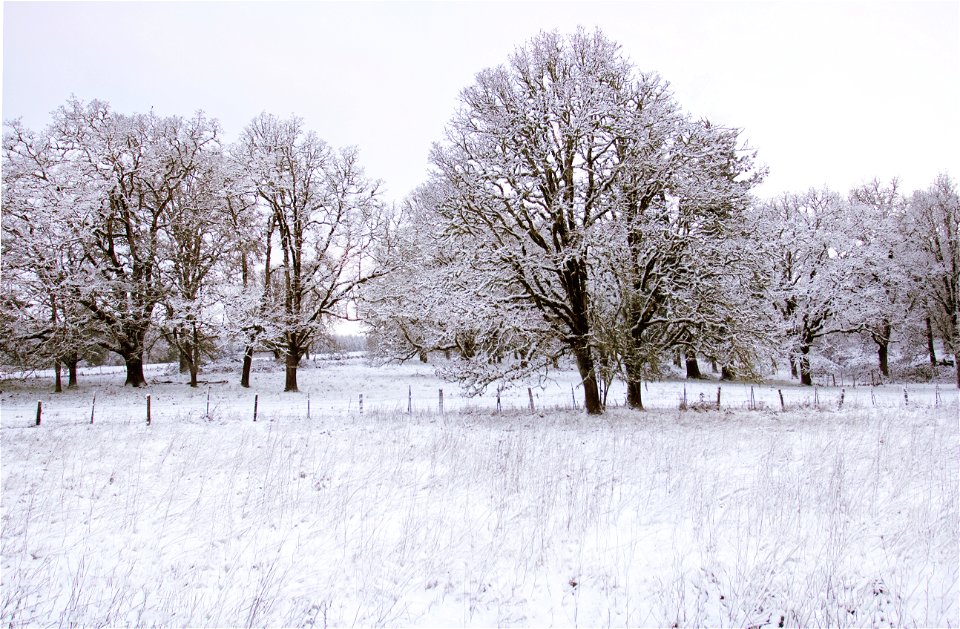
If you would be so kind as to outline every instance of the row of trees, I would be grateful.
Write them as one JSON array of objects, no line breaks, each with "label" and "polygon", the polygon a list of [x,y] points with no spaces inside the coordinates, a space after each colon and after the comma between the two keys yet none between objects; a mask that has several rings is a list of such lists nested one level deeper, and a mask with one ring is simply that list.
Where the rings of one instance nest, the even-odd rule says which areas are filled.
[{"label": "row of trees", "polygon": [[314,340],[326,333],[327,317],[342,314],[355,289],[384,270],[373,258],[387,217],[375,183],[364,176],[355,150],[334,151],[295,118],[283,121],[266,114],[254,119],[234,146],[222,146],[218,124],[200,113],[192,118],[116,114],[104,103],[72,100],[55,112],[50,127],[35,133],[15,121],[7,125],[4,138],[2,343],[6,354],[25,367],[55,364],[59,389],[61,364],[68,365],[70,384],[75,384],[77,361],[94,351],[107,350],[120,356],[127,366],[126,384],[144,385],[143,360],[153,331],[177,348],[195,386],[201,357],[224,335],[245,344],[243,383],[248,386],[253,347],[266,347],[286,357],[286,390],[297,390],[297,365]]},{"label": "row of trees", "polygon": [[754,153],[738,141],[739,131],[686,116],[658,75],[638,73],[601,33],[570,35],[543,34],[513,54],[508,65],[484,71],[462,95],[461,106],[448,125],[445,142],[433,147],[433,175],[404,205],[404,227],[397,235],[396,272],[374,285],[368,295],[373,332],[387,356],[406,358],[436,350],[455,351],[466,360],[455,362],[448,373],[475,389],[544,371],[565,355],[573,358],[582,378],[585,408],[593,414],[603,410],[606,387],[615,376],[626,380],[629,406],[642,407],[640,381],[660,374],[664,363],[679,354],[696,375],[698,354],[718,364],[726,377],[767,375],[777,356],[785,356],[803,384],[812,384],[811,352],[820,340],[845,333],[869,336],[876,345],[880,372],[889,375],[888,349],[895,334],[912,335],[916,320],[924,321],[930,359],[935,363],[934,334],[953,355],[959,350],[957,332],[960,212],[955,185],[944,175],[929,189],[905,198],[896,184],[870,183],[844,197],[825,189],[760,202],[749,194],[765,173],[754,164]]},{"label": "row of trees", "polygon": [[954,183],[943,175],[927,190],[904,195],[895,183],[866,185],[843,196],[824,189],[760,202],[750,192],[765,174],[738,132],[685,114],[660,76],[638,72],[603,34],[580,31],[568,36],[545,32],[517,50],[506,65],[480,72],[432,153],[431,177],[395,210],[384,206],[377,184],[364,176],[355,150],[334,151],[295,119],[279,120],[265,113],[252,121],[236,144],[223,146],[217,124],[200,113],[190,119],[113,113],[105,103],[69,101],[42,133],[9,122],[4,138],[2,350],[22,365],[56,365],[66,364],[73,383],[78,360],[100,349],[122,356],[131,386],[143,384],[143,358],[151,334],[160,335],[179,351],[195,385],[202,356],[221,338],[245,347],[241,382],[248,386],[253,350],[270,349],[285,357],[287,390],[297,390],[297,367],[311,345],[328,333],[331,319],[348,316],[348,304],[359,304],[381,355],[399,360],[443,350],[457,356],[445,365],[446,373],[474,391],[547,371],[569,357],[580,372],[586,411],[599,414],[615,377],[627,382],[629,406],[641,408],[641,380],[659,376],[665,363],[679,356],[696,376],[698,355],[716,364],[725,377],[761,378],[784,356],[803,383],[811,383],[811,357],[826,339],[858,334],[875,344],[879,369],[886,375],[891,341],[924,348],[935,365],[935,339],[957,358],[960,205]]}]

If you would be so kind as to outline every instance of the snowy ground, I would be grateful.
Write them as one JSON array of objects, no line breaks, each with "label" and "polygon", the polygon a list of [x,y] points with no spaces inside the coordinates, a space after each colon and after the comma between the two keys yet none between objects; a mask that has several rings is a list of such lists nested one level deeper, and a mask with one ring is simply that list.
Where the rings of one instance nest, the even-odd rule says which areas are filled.
[{"label": "snowy ground", "polygon": [[[0,453],[2,457],[2,532],[0,542],[0,622],[5,626],[94,625],[255,626],[453,625],[668,626],[958,626],[960,433],[956,390],[916,385],[903,387],[847,388],[839,411],[840,389],[753,386],[723,384],[720,411],[678,411],[686,385],[688,405],[715,400],[718,383],[649,383],[646,414],[614,409],[598,419],[572,409],[571,372],[535,393],[533,414],[525,387],[503,395],[497,414],[495,395],[467,400],[421,365],[374,367],[354,359],[301,370],[301,394],[282,394],[282,372],[257,372],[250,391],[235,385],[236,374],[207,374],[209,380],[230,380],[191,390],[161,368],[148,373],[148,389],[123,389],[121,373],[85,373],[79,390],[51,395],[49,379],[0,382]],[[43,425],[34,427],[37,400],[43,400]],[[152,426],[145,425],[146,393],[151,395]],[[444,414],[439,413],[439,388],[445,389]],[[257,395],[259,422],[253,423],[253,396]],[[621,388],[609,398],[622,404]]]}]

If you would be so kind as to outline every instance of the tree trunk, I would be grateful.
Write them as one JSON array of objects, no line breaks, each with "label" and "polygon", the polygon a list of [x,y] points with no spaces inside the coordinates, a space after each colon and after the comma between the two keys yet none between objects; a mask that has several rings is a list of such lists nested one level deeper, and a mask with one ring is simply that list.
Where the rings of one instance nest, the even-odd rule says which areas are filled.
[{"label": "tree trunk", "polygon": [[78,388],[78,368],[79,358],[71,357],[66,362],[68,369],[68,382],[67,389]]},{"label": "tree trunk", "polygon": [[721,365],[721,380],[726,381],[730,381],[735,380],[736,376],[735,371],[732,366],[728,365]]},{"label": "tree trunk", "polygon": [[888,356],[889,345],[892,332],[892,327],[889,321],[883,321],[879,329],[874,331],[872,335],[874,340],[878,347],[878,359],[880,372],[885,377],[889,377]]},{"label": "tree trunk", "polygon": [[296,352],[287,352],[285,363],[285,392],[298,392],[297,373],[299,361],[299,357]]},{"label": "tree trunk", "polygon": [[696,355],[690,352],[685,352],[686,375],[687,379],[702,379],[702,377],[696,357]]},{"label": "tree trunk", "polygon": [[628,373],[627,394],[627,404],[630,409],[643,410],[642,395],[642,381],[638,378],[631,378]]},{"label": "tree trunk", "polygon": [[420,362],[423,363],[428,363],[428,354],[424,349],[423,351],[422,349],[418,351],[418,357]]},{"label": "tree trunk", "polygon": [[189,386],[195,388],[198,386],[198,367],[196,361],[191,361],[189,366],[190,378]]},{"label": "tree trunk", "polygon": [[188,343],[187,345],[179,350],[179,373],[182,374],[188,373],[191,369],[191,365],[190,354],[192,350]]},{"label": "tree trunk", "polygon": [[584,406],[588,414],[595,415],[603,414],[602,404],[600,398],[595,369],[594,361],[588,346],[583,348],[576,348],[574,351],[584,390]]},{"label": "tree trunk", "polygon": [[797,368],[798,358],[792,354],[789,358],[790,367],[791,375],[791,379],[796,379],[798,376],[798,370]]},{"label": "tree trunk", "polygon": [[62,384],[62,368],[61,361],[58,359],[54,361],[54,368],[55,386],[54,393],[62,393],[63,389]]},{"label": "tree trunk", "polygon": [[812,375],[809,357],[810,345],[802,345],[800,349],[800,355],[798,358],[799,368],[801,384],[805,386],[812,386]]},{"label": "tree trunk", "polygon": [[889,343],[885,341],[882,342],[878,341],[878,359],[880,372],[885,377],[889,377],[888,356],[888,349]]},{"label": "tree trunk", "polygon": [[926,327],[927,347],[931,366],[935,368],[937,365],[937,360],[935,350],[931,319],[930,317],[926,317],[925,321]]},{"label": "tree trunk", "polygon": [[253,345],[248,345],[245,349],[242,366],[240,385],[244,388],[250,388],[250,377],[252,365],[253,354],[254,350]]},{"label": "tree trunk", "polygon": [[124,357],[126,369],[126,379],[124,385],[129,385],[134,388],[147,385],[144,375],[142,355],[136,356]]},{"label": "tree trunk", "polygon": [[956,372],[956,380],[957,388],[960,389],[960,351],[954,351],[954,364]]}]

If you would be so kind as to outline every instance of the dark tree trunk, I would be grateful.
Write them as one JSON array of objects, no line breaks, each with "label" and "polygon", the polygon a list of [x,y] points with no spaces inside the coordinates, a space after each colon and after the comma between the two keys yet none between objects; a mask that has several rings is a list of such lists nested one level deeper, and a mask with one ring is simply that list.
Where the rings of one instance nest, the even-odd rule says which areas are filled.
[{"label": "dark tree trunk", "polygon": [[248,345],[245,349],[242,366],[240,385],[245,388],[250,388],[250,377],[254,350],[253,345]]},{"label": "dark tree trunk", "polygon": [[129,385],[134,388],[147,385],[144,375],[142,356],[125,357],[126,375],[126,379],[124,385]]},{"label": "dark tree trunk", "polygon": [[736,376],[735,371],[732,366],[728,365],[722,365],[721,370],[721,380],[726,381],[730,381],[735,380]]},{"label": "dark tree trunk", "polygon": [[800,377],[801,384],[805,386],[812,386],[812,374],[809,357],[810,346],[805,344],[800,347],[800,356],[798,357]]},{"label": "dark tree trunk", "polygon": [[196,361],[191,361],[189,368],[190,375],[190,379],[189,386],[196,388],[198,385],[198,366]]},{"label": "dark tree trunk", "polygon": [[66,362],[68,369],[68,383],[67,388],[78,388],[78,367],[79,359],[75,357],[71,357]]},{"label": "dark tree trunk", "polygon": [[872,336],[874,341],[878,347],[878,359],[880,372],[885,377],[889,377],[888,356],[889,345],[892,332],[892,327],[889,321],[883,321],[879,328],[873,331]]},{"label": "dark tree trunk", "polygon": [[642,381],[638,378],[629,378],[628,375],[627,392],[627,404],[630,409],[643,410],[642,395]]},{"label": "dark tree trunk", "polygon": [[888,355],[888,350],[889,342],[882,342],[878,341],[878,356],[879,368],[882,375],[889,378]]},{"label": "dark tree trunk", "polygon": [[678,368],[682,366],[682,353],[678,351],[674,355],[674,361],[673,359],[674,365]]},{"label": "dark tree trunk", "polygon": [[932,367],[937,367],[937,360],[935,350],[934,341],[931,318],[927,316],[925,320],[926,330],[927,346],[930,363]]},{"label": "dark tree trunk", "polygon": [[595,415],[602,414],[603,410],[597,381],[594,361],[588,346],[583,348],[576,348],[574,351],[576,358],[579,373],[582,381],[584,392],[584,406],[588,414]]},{"label": "dark tree trunk", "polygon": [[62,393],[63,389],[62,384],[62,366],[60,360],[55,360],[54,365],[55,386],[54,393]]},{"label": "dark tree trunk", "polygon": [[299,355],[295,352],[288,352],[286,356],[285,365],[285,392],[298,392],[297,373],[299,362]]},{"label": "dark tree trunk", "polygon": [[791,355],[789,359],[791,374],[791,379],[795,379],[798,378],[798,356]]},{"label": "dark tree trunk", "polygon": [[179,351],[179,373],[184,374],[191,371],[191,365],[190,354],[192,349],[188,344]]},{"label": "dark tree trunk", "polygon": [[957,388],[960,389],[960,351],[954,351],[954,362],[956,373],[956,380]]},{"label": "dark tree trunk", "polygon": [[696,357],[696,355],[690,352],[685,352],[686,377],[689,379],[702,379],[702,377]]},{"label": "dark tree trunk", "polygon": [[420,362],[423,363],[428,363],[428,354],[424,349],[423,351],[422,349],[418,351],[418,357]]}]

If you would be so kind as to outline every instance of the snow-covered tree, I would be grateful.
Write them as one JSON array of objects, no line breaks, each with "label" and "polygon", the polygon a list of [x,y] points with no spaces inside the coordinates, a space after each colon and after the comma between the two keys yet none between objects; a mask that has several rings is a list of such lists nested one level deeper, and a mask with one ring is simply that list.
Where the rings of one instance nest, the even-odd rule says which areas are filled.
[{"label": "snow-covered tree", "polygon": [[840,195],[825,189],[809,191],[803,194],[784,194],[761,207],[758,222],[758,242],[763,244],[772,283],[772,296],[781,317],[792,373],[799,373],[801,384],[812,385],[811,352],[817,339],[833,334],[857,332],[862,328],[862,322],[844,320],[843,314],[853,311],[857,299],[857,257],[859,244],[849,231],[849,205]]},{"label": "snow-covered tree", "polygon": [[[508,65],[482,71],[461,96],[461,107],[448,126],[446,142],[433,148],[437,185],[449,192],[434,208],[447,234],[465,243],[473,270],[484,269],[484,294],[476,297],[489,308],[521,308],[535,315],[542,339],[535,347],[559,347],[574,357],[583,383],[585,408],[591,413],[601,413],[597,361],[626,367],[630,404],[640,407],[639,382],[666,346],[686,343],[678,328],[696,329],[702,340],[708,327],[717,324],[694,300],[727,298],[706,288],[707,275],[693,267],[707,252],[695,250],[699,243],[725,239],[724,225],[744,211],[753,182],[752,158],[738,148],[737,131],[692,120],[682,113],[665,83],[657,75],[638,73],[605,36],[580,30],[568,37],[544,32],[514,53]],[[689,308],[684,313],[679,296],[685,290]]]},{"label": "snow-covered tree", "polygon": [[[269,260],[280,287],[279,294],[271,295],[277,306],[273,323],[280,333],[286,364],[285,391],[297,391],[297,367],[313,341],[324,334],[330,317],[346,315],[346,305],[355,295],[357,288],[382,272],[382,268],[373,255],[375,242],[383,225],[385,210],[379,198],[378,183],[365,178],[355,149],[333,150],[312,132],[305,129],[300,118],[280,120],[270,114],[260,114],[245,129],[237,151],[241,163],[272,223],[269,239],[276,238],[276,260]],[[268,256],[274,255],[271,241]]]},{"label": "snow-covered tree", "polygon": [[929,317],[927,325],[941,337],[946,351],[953,354],[957,377],[957,385],[960,389],[960,305],[960,200],[955,183],[948,175],[942,173],[928,189],[915,192],[909,201],[907,216],[908,231],[913,253],[909,258],[914,278],[921,292]]},{"label": "snow-covered tree", "polygon": [[35,133],[23,127],[19,121],[12,121],[6,130],[4,139],[3,190],[3,259],[0,347],[13,362],[24,368],[54,367],[56,392],[61,390],[61,364],[68,366],[68,387],[77,387],[77,367],[79,360],[93,351],[92,345],[98,332],[95,323],[78,302],[80,284],[78,280],[84,264],[80,235],[69,219],[72,206],[79,201],[82,184],[71,164],[63,162],[52,137],[45,133]]},{"label": "snow-covered tree", "polygon": [[[173,212],[203,160],[202,156],[216,144],[216,125],[201,115],[189,119],[143,114],[124,115],[113,112],[106,102],[70,100],[53,114],[53,122],[43,134],[43,158],[24,167],[33,191],[17,187],[12,205],[43,205],[43,220],[32,221],[36,242],[53,239],[68,243],[70,255],[55,262],[58,272],[68,278],[70,300],[97,328],[96,343],[124,358],[127,369],[126,383],[136,387],[144,384],[143,361],[148,332],[155,323],[156,308],[170,295],[164,272],[170,260],[166,247]],[[13,129],[5,150],[12,162],[29,161],[32,151],[24,134]]]},{"label": "snow-covered tree", "polygon": [[849,327],[861,326],[876,346],[879,371],[884,376],[889,376],[889,348],[896,330],[905,323],[910,305],[908,274],[905,264],[908,253],[904,248],[910,246],[910,240],[902,230],[905,202],[896,179],[886,186],[875,180],[851,191],[849,212],[847,216],[849,232],[855,241],[856,270],[853,279],[853,289],[858,297],[842,315],[849,323]]}]

